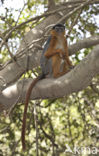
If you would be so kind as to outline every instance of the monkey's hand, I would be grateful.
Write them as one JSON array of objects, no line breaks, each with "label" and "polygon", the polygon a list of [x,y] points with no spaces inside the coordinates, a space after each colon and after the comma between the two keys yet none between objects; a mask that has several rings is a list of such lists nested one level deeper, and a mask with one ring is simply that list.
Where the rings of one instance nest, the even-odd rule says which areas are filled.
[{"label": "monkey's hand", "polygon": [[59,49],[57,49],[55,50],[56,54],[59,54],[60,58],[64,59],[65,58],[65,54],[63,50]]}]

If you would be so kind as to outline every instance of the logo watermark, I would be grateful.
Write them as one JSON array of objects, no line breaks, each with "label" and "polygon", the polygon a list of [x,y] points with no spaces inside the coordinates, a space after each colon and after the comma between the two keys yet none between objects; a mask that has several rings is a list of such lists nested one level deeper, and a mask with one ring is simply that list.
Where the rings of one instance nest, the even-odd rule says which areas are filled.
[{"label": "logo watermark", "polygon": [[79,154],[77,155],[84,154],[93,154],[93,155],[98,153],[99,151],[97,147],[87,147],[89,146],[85,147],[83,147],[75,146],[72,150],[68,144],[66,144],[66,148],[65,153],[68,152],[72,153],[73,154]]}]

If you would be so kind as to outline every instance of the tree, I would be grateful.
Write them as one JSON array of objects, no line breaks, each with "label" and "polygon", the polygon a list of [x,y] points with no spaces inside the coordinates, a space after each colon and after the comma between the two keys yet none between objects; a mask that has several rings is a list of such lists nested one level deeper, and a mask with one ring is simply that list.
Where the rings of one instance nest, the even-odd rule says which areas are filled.
[{"label": "tree", "polygon": [[[33,101],[30,107],[29,116],[34,120],[36,124],[32,123],[32,128],[36,128],[36,140],[36,154],[35,154],[33,146],[34,147],[33,141],[30,146],[29,142],[27,147],[33,151],[35,155],[39,155],[39,152],[46,155],[46,152],[49,152],[49,155],[59,155],[65,152],[66,148],[65,144],[68,143],[73,150],[73,148],[75,143],[85,139],[86,141],[87,133],[87,129],[91,131],[94,124],[90,123],[92,119],[92,115],[87,121],[86,117],[88,117],[88,110],[92,110],[94,105],[96,108],[94,109],[95,113],[95,117],[93,121],[94,123],[98,119],[97,112],[99,109],[99,100],[98,98],[99,92],[98,88],[99,78],[97,75],[99,74],[99,45],[98,26],[96,22],[96,18],[98,13],[99,0],[79,0],[64,2],[60,3],[60,1],[49,0],[48,3],[45,1],[34,1],[29,0],[24,3],[23,7],[20,11],[17,20],[15,18],[10,8],[6,8],[6,13],[0,16],[2,21],[1,26],[0,38],[1,38],[0,44],[1,52],[2,59],[0,60],[1,64],[0,77],[0,113],[7,111],[10,116],[13,116],[13,123],[15,119],[16,126],[21,125],[16,121],[18,120],[15,116],[16,113],[19,117],[20,122],[21,121],[23,109],[23,104],[21,107],[21,103],[24,103],[25,96],[27,89],[33,78],[28,77],[36,75],[40,72],[39,63],[40,57],[43,47],[44,43],[49,35],[49,31],[52,25],[61,22],[65,23],[68,35],[69,35],[69,42],[73,42],[69,47],[69,53],[74,64],[75,68],[68,73],[61,77],[57,79],[47,78],[43,80],[39,81],[33,90],[31,96],[31,100],[39,100],[37,101]],[[61,133],[65,134],[64,127],[66,128],[67,138],[70,138],[70,141],[65,139],[62,144],[57,137],[58,132],[61,138],[63,137],[54,126],[54,122],[53,117],[55,119],[57,113],[59,113],[58,104],[61,111],[60,115],[60,121]],[[20,138],[17,142],[16,140],[14,132],[12,137],[8,138],[9,148],[14,147],[19,143],[20,145]],[[35,9],[40,7],[40,5],[45,8],[46,11],[38,15]],[[47,111],[51,109],[53,113],[56,109],[56,114],[46,112],[45,115],[41,113],[45,110],[40,110],[40,107],[46,108]],[[20,150],[14,148],[14,149],[10,154],[16,154],[16,150],[21,156]],[[14,139],[15,146],[9,144],[9,140]],[[72,120],[73,111],[79,114],[73,118]],[[29,122],[28,134],[31,129],[30,128],[31,119]],[[33,110],[37,111],[37,114],[33,116]],[[43,141],[46,141],[46,146],[43,147]],[[87,142],[85,145],[93,146]],[[45,123],[49,124],[48,128],[46,127]],[[84,137],[84,138],[80,136],[82,132]],[[1,121],[4,121],[3,114]],[[73,127],[76,130],[73,134]],[[32,17],[33,13],[35,13],[35,17]],[[65,115],[67,120],[65,125]],[[11,133],[11,127],[12,123],[10,126],[10,135]],[[43,135],[39,133],[41,129]],[[14,45],[15,40],[18,44]],[[18,47],[20,40],[21,42],[19,48]],[[31,152],[27,154],[32,156]],[[44,99],[53,99],[51,100],[43,100]],[[56,105],[51,108],[52,104]],[[95,138],[97,141],[97,137],[95,134]],[[63,102],[65,105],[61,106]],[[47,128],[48,133],[45,132]],[[40,99],[44,101],[42,103]],[[91,100],[92,104],[89,104]],[[34,135],[33,131],[32,133],[33,137]],[[51,148],[49,147],[51,142]],[[69,109],[70,102],[71,104]],[[87,106],[84,104],[87,103]],[[14,105],[15,109],[13,110]],[[16,12],[19,10],[15,10]],[[74,108],[73,103],[75,106]]]}]

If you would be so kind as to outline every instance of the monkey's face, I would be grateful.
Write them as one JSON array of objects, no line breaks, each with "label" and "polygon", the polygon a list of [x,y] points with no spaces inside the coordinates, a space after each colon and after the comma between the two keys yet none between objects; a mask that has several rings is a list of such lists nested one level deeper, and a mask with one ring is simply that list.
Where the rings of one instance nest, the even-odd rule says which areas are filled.
[{"label": "monkey's face", "polygon": [[51,34],[54,36],[65,35],[65,26],[61,24],[59,24],[55,25],[52,29]]},{"label": "monkey's face", "polygon": [[58,33],[61,33],[65,31],[64,27],[61,27],[57,26],[53,29]]}]

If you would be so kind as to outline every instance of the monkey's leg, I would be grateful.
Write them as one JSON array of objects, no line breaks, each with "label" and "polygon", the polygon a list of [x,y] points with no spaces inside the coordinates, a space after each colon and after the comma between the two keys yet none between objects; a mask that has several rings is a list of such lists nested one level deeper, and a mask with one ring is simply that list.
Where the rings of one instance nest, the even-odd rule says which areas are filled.
[{"label": "monkey's leg", "polygon": [[65,66],[64,66],[62,71],[60,71],[61,65],[61,58],[57,55],[56,55],[52,57],[52,63],[53,73],[53,77],[56,78],[57,78],[63,75],[68,72],[66,64]]},{"label": "monkey's leg", "polygon": [[68,51],[67,47],[65,50],[65,59],[67,63],[71,68],[72,64],[69,58]]},{"label": "monkey's leg", "polygon": [[63,69],[63,73],[67,73],[69,71],[69,67],[67,62],[65,60],[64,62]]}]

